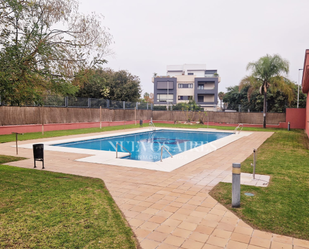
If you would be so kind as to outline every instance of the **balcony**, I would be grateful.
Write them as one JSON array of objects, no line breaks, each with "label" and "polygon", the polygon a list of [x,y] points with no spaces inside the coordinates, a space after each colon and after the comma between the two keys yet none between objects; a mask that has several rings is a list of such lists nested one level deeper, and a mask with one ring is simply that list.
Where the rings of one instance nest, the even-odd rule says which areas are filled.
[{"label": "balcony", "polygon": [[208,104],[216,104],[215,101],[215,94],[198,94],[197,97],[197,102],[198,104],[202,104],[203,102],[203,104],[207,103]]}]

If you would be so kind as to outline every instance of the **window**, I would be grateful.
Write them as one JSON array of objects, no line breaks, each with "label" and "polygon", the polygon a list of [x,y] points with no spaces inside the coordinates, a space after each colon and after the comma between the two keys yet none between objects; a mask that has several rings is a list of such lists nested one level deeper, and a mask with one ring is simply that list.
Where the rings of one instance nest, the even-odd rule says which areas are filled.
[{"label": "window", "polygon": [[171,81],[158,81],[157,84],[157,89],[162,90],[169,89],[173,89],[173,82]]},{"label": "window", "polygon": [[157,94],[157,102],[173,102],[173,94]]},{"label": "window", "polygon": [[213,81],[198,81],[198,89],[205,90],[210,90],[215,89],[215,82]]},{"label": "window", "polygon": [[215,95],[213,94],[207,94],[203,95],[198,95],[198,100],[199,104],[200,102],[207,103],[214,103],[215,99]]},{"label": "window", "polygon": [[193,98],[193,96],[178,96],[178,100],[192,100]]},{"label": "window", "polygon": [[178,88],[193,88],[193,83],[189,84],[178,84]]},{"label": "window", "polygon": [[188,73],[188,75],[194,75],[194,73]]}]

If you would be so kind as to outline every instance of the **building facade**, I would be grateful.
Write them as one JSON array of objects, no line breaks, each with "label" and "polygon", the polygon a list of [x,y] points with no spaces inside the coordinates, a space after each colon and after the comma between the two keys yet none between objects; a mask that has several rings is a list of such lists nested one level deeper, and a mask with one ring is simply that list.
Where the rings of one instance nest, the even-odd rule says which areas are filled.
[{"label": "building facade", "polygon": [[168,106],[183,102],[187,102],[190,100],[195,100],[195,102],[206,110],[210,110],[217,106],[218,100],[218,83],[220,82],[220,78],[216,70],[207,70],[206,65],[196,64],[186,64],[184,65],[175,65],[167,66],[167,72],[166,76],[157,76],[153,78],[154,88],[154,104],[157,106]]},{"label": "building facade", "polygon": [[306,105],[306,111],[305,124],[305,128],[308,138],[309,136],[309,49],[307,49],[305,53],[305,57],[304,62],[302,80],[302,89],[303,93],[307,94]]}]

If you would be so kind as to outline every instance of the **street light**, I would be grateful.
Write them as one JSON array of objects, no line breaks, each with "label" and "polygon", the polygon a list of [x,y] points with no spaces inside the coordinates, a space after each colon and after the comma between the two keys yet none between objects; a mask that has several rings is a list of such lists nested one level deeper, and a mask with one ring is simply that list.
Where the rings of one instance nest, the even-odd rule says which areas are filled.
[{"label": "street light", "polygon": [[299,71],[303,70],[304,69],[299,69],[298,74],[298,89],[297,102],[297,108],[299,108],[299,85],[300,87],[299,82]]},{"label": "street light", "polygon": [[169,98],[168,100],[169,96],[169,81],[167,81],[167,95],[166,99],[167,105],[167,109],[169,112]]}]

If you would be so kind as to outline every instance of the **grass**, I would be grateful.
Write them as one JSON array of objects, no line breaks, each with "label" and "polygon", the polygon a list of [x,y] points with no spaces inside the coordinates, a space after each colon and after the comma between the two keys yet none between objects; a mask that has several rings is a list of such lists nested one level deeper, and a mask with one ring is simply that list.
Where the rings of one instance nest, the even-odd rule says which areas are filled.
[{"label": "grass", "polygon": [[[24,135],[18,135],[18,140],[21,141],[35,139],[37,139],[55,137],[83,134],[100,132],[117,130],[126,129],[138,128],[141,126],[132,124],[133,125],[127,125],[111,126],[99,128],[89,128],[70,130],[49,131],[44,132],[43,136],[41,132],[29,133],[24,133]],[[11,142],[16,140],[16,138],[15,134],[9,134],[7,135],[0,135],[0,143]],[[145,126],[147,125],[148,127],[148,124],[144,124]]]},{"label": "grass", "polygon": [[[241,185],[241,208],[231,208],[231,184],[225,183],[219,183],[210,193],[213,197],[248,223],[254,227],[262,230],[303,239],[309,240],[309,165],[308,137],[302,130],[293,130],[289,132],[284,130],[278,130],[274,135],[267,140],[257,151],[257,157],[256,174],[271,175],[271,180],[269,186],[265,188]],[[242,172],[252,173],[252,169],[251,164],[253,160],[253,156],[249,156],[241,165]],[[246,192],[254,193],[255,197],[248,197],[243,194]]]},{"label": "grass", "polygon": [[[138,128],[141,126],[132,124],[133,125],[125,125],[113,126],[98,128],[88,128],[72,130],[48,131],[44,132],[43,136],[41,132],[31,133],[27,133],[18,136],[18,140],[20,141],[45,138],[65,136],[100,132],[127,129]],[[220,130],[234,130],[236,127],[218,126],[209,126],[201,124],[186,125],[184,124],[173,124],[155,123],[156,128],[157,127],[183,128],[193,129],[204,128],[212,128]],[[10,134],[6,135],[0,135],[0,143],[11,142],[16,140],[15,134]],[[246,131],[277,131],[281,129],[276,129],[272,128],[270,129],[256,128],[244,127],[243,130]],[[143,127],[148,127],[148,124],[143,123]]]},{"label": "grass", "polygon": [[[136,248],[137,246],[132,230],[127,224],[106,188],[102,180],[98,179],[77,176],[57,173],[13,167],[0,165],[0,194],[1,198],[0,207],[0,248],[117,248]],[[0,156],[0,162],[3,163],[7,161],[18,160],[18,158]]]},{"label": "grass", "polygon": [[[186,124],[173,124],[159,123],[155,123],[156,128],[157,127],[161,127],[180,128],[194,129],[203,128],[209,128],[221,130],[230,130],[234,131],[235,127],[231,126],[210,126],[212,125],[207,126],[207,124],[194,124],[190,125]],[[243,127],[242,131],[263,131],[263,132],[267,131],[274,132],[280,131],[283,129],[275,128],[271,128],[263,129],[265,128],[247,127]]]}]

